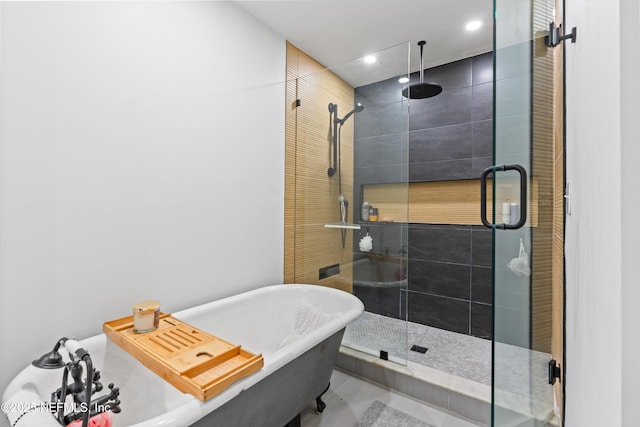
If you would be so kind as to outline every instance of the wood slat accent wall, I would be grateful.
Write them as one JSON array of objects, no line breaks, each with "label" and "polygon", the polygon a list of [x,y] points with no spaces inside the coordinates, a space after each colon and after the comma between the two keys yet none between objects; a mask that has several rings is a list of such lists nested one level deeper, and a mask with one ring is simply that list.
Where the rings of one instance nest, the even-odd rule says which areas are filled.
[{"label": "wood slat accent wall", "polygon": [[[536,35],[534,42],[533,71],[534,77],[532,89],[533,101],[533,164],[534,172],[540,181],[540,225],[532,233],[534,251],[532,255],[532,345],[533,349],[551,353],[554,358],[561,362],[563,358],[563,334],[564,240],[564,136],[563,128],[564,106],[562,63],[562,45],[550,50],[544,44],[544,38],[548,29],[548,25],[552,18],[557,22],[562,22],[562,2],[555,0],[535,0],[533,4],[533,25]],[[562,408],[562,385],[558,382],[554,387],[557,407]],[[556,17],[549,16],[551,10],[555,10]]]},{"label": "wood slat accent wall", "polygon": [[[417,182],[409,183],[407,190],[407,184],[377,184],[364,186],[363,194],[364,199],[379,209],[379,216],[380,220],[402,221],[406,217],[407,191],[409,204],[408,219],[409,223],[467,225],[481,225],[480,210],[480,180],[459,180],[455,181]],[[519,200],[519,181],[515,179],[501,178],[496,188],[497,200]],[[530,179],[529,209],[527,225],[538,227],[538,181],[536,177]],[[488,179],[487,200],[487,219],[491,222],[493,213],[492,188],[492,181]]]},{"label": "wood slat accent wall", "polygon": [[540,225],[532,234],[534,250],[532,254],[532,345],[534,349],[552,353],[552,341],[557,338],[558,327],[562,331],[562,321],[556,324],[563,307],[557,307],[558,293],[562,294],[563,278],[558,282],[558,272],[554,272],[563,262],[563,258],[558,251],[558,244],[563,242],[554,241],[556,233],[562,233],[562,226],[558,227],[558,214],[563,218],[562,188],[558,189],[558,180],[563,181],[563,171],[557,167],[563,163],[562,157],[558,158],[563,146],[562,124],[563,104],[558,92],[562,90],[561,72],[556,63],[558,50],[548,48],[543,44],[551,17],[548,12],[554,9],[554,0],[538,0],[533,3],[533,27],[537,30],[534,42],[532,96],[533,94],[533,169],[540,182]]},{"label": "wood slat accent wall", "polygon": [[[553,67],[554,91],[553,99],[554,111],[554,166],[553,170],[554,178],[553,201],[552,280],[552,331],[551,354],[559,362],[564,373],[564,237],[564,221],[565,217],[564,198],[564,113],[563,52],[564,44],[554,49]],[[554,385],[554,389],[557,406],[563,411],[563,385],[561,380]],[[555,0],[555,22],[561,22],[564,15],[563,2],[559,0]]]},{"label": "wood slat accent wall", "polygon": [[531,317],[532,348],[536,350],[551,353],[552,299],[552,234],[553,212],[553,165],[554,161],[553,116],[553,52],[544,46],[544,32],[539,30],[548,26],[547,0],[538,0],[533,2],[533,25],[537,32],[533,47],[532,114],[532,161],[532,168],[540,183],[540,220],[539,227],[532,231],[532,245],[531,262],[532,266]]},{"label": "wood slat accent wall", "polygon": [[297,117],[296,110],[297,82],[297,77],[299,73],[298,56],[298,50],[292,45],[287,43],[286,59],[287,59],[286,71],[285,118],[285,206],[284,213],[285,217],[284,238],[284,279],[285,283],[293,283],[295,280],[295,244],[295,220],[296,216],[295,207],[295,201],[296,137]]},{"label": "wood slat accent wall", "polygon": [[[292,44],[287,43],[287,54],[285,178],[285,256],[284,274],[286,283],[308,283],[328,286],[352,292],[352,241],[353,231],[346,231],[346,241],[343,249],[340,230],[324,228],[324,224],[339,222],[338,185],[338,176],[328,177],[327,172],[330,162],[331,125],[328,108],[329,103],[338,104],[340,112],[347,112],[354,106],[354,89]],[[343,125],[341,132],[341,158],[342,192],[349,202],[353,202],[353,119]],[[320,268],[340,263],[340,274],[321,280],[318,276]],[[349,221],[353,219],[354,207],[349,205]],[[301,100],[301,106],[296,106],[296,99]]]}]

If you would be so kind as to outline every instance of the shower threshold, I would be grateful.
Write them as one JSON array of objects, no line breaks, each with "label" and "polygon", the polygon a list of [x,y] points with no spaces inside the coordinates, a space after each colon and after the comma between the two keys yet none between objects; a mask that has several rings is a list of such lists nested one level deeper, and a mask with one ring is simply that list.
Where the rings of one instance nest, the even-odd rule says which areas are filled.
[{"label": "shower threshold", "polygon": [[[484,339],[365,312],[359,318],[347,327],[336,366],[349,374],[367,379],[443,409],[481,425],[491,425],[491,341]],[[520,378],[517,372],[510,372],[508,384],[503,377],[496,396],[505,407],[499,409],[513,420],[513,425],[555,426],[560,424],[553,415],[545,412],[548,405],[541,396],[545,396],[544,387],[548,387],[543,378],[533,380]],[[496,343],[503,346],[500,353],[515,358],[528,357],[532,363],[543,363],[550,355]],[[414,345],[429,349],[424,353],[409,350]],[[388,361],[381,359],[378,354],[381,349],[389,353]],[[531,406],[522,404],[531,401]],[[509,360],[501,360],[501,365]],[[532,416],[536,420],[530,424]]]}]

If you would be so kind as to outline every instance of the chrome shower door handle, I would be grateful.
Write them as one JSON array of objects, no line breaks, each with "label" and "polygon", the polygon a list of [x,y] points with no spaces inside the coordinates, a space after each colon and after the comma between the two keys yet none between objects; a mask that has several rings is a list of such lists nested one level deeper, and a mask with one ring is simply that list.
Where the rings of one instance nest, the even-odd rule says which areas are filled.
[{"label": "chrome shower door handle", "polygon": [[[484,170],[481,175],[481,197],[481,220],[484,225],[489,228],[495,229],[495,228],[504,230],[511,229],[518,229],[523,227],[527,220],[527,177],[526,170],[520,165],[515,164],[513,165],[508,165],[492,166]],[[519,221],[515,224],[498,224],[492,223],[487,220],[487,201],[486,186],[488,176],[496,172],[514,170],[518,172],[520,176],[520,214]],[[494,211],[494,217],[496,216]]]}]

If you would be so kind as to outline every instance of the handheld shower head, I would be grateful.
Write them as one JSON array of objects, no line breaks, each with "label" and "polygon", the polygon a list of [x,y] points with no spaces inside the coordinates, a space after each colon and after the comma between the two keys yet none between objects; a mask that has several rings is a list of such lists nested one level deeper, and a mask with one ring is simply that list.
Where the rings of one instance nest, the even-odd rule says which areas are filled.
[{"label": "handheld shower head", "polygon": [[340,218],[340,223],[347,223],[348,221],[348,206],[349,204],[346,198],[345,198],[343,194],[339,195]]},{"label": "handheld shower head", "polygon": [[357,103],[353,110],[352,110],[348,113],[341,119],[337,119],[340,125],[344,124],[348,119],[349,117],[355,113],[359,113],[359,112],[363,111],[364,107],[361,103]]}]

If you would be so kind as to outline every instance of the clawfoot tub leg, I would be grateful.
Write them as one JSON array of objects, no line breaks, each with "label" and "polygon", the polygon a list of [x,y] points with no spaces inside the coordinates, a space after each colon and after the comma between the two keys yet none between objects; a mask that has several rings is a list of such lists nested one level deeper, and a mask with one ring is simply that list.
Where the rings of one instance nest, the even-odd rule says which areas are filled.
[{"label": "clawfoot tub leg", "polygon": [[322,401],[322,397],[328,390],[330,386],[330,382],[325,389],[316,399],[317,410],[315,411],[318,413],[322,413],[326,407],[326,403]]}]

